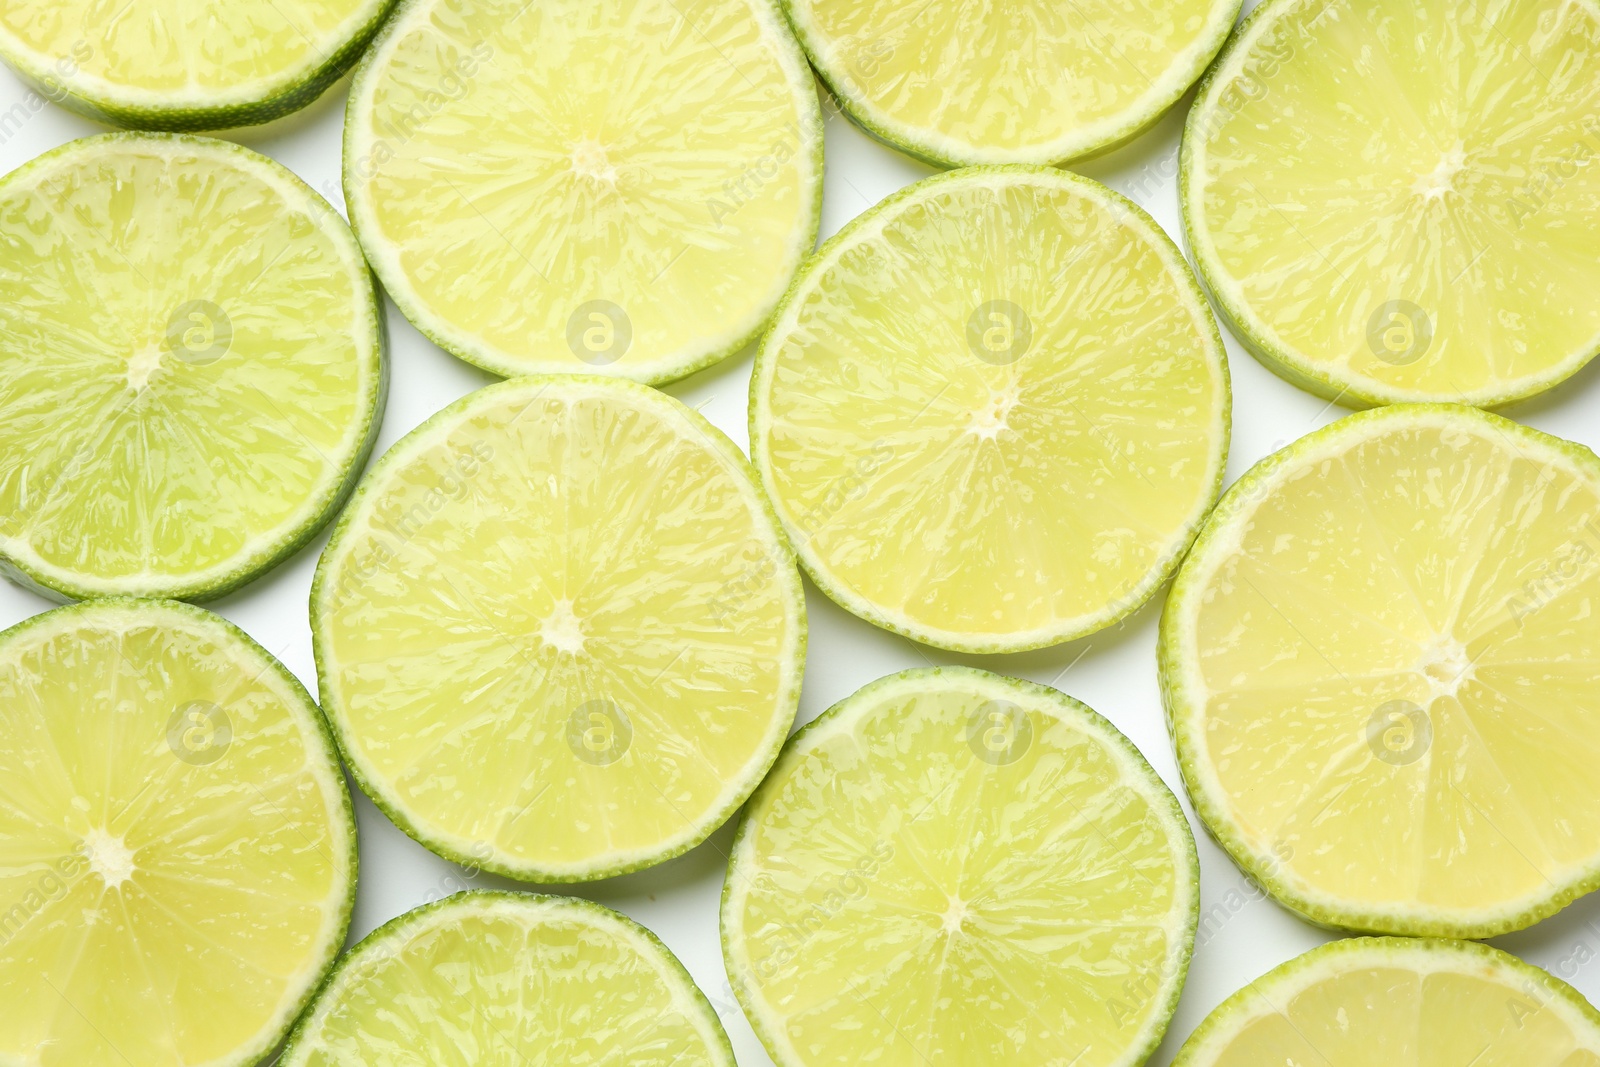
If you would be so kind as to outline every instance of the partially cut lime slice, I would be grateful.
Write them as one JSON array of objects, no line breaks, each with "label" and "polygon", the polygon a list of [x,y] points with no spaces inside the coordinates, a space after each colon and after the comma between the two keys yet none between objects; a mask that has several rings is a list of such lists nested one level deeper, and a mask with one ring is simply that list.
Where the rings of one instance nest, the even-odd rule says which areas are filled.
[{"label": "partially cut lime slice", "polygon": [[1074,639],[1116,622],[1144,603],[1175,568],[1219,491],[1229,437],[1230,397],[1225,357],[1215,323],[1180,253],[1147,215],[1103,185],[1051,168],[1002,167],[962,170],[914,185],[853,221],[807,266],[787,298],[758,356],[751,385],[750,442],[755,465],[808,571],[829,596],[868,621],[933,645],[970,652],[1014,651]]},{"label": "partially cut lime slice", "polygon": [[1356,415],[1315,433],[1254,467],[1225,497],[1178,576],[1161,627],[1161,675],[1182,769],[1199,814],[1231,855],[1277,899],[1315,922],[1367,931],[1481,938],[1528,926],[1600,885],[1600,692],[1594,684],[1600,637],[1592,615],[1600,589],[1600,461],[1589,450],[1467,407],[1402,405]]},{"label": "partially cut lime slice", "polygon": [[481,1067],[533,1067],[536,1063],[612,1067],[736,1067],[731,1047],[713,1010],[681,964],[652,933],[614,911],[580,899],[497,892],[461,893],[398,917],[369,935],[343,959],[296,1030],[279,1063],[284,1067],[350,1067],[355,1064],[468,1063]]},{"label": "partially cut lime slice", "polygon": [[1281,966],[1236,993],[1213,1012],[1183,1047],[1173,1067],[1433,1067],[1450,1064],[1486,1067],[1589,1067],[1600,1064],[1600,1014],[1570,985],[1499,950],[1470,942],[1401,938],[1363,938],[1331,942]]},{"label": "partially cut lime slice", "polygon": [[101,121],[137,128],[176,130],[220,129],[268,122],[311,103],[355,62],[395,0],[229,0],[225,3],[165,0],[9,0],[0,7],[0,56],[33,86],[38,96],[20,105],[36,111],[50,100]]},{"label": "partially cut lime slice", "polygon": [[731,855],[721,914],[725,957],[734,991],[770,1054],[780,1067],[804,1067],[861,1062],[866,1048],[881,1067],[955,1063],[1104,1067],[1142,1064],[1160,1041],[1177,1002],[1193,947],[1199,874],[1192,837],[1177,800],[1126,738],[1096,713],[1052,689],[968,668],[909,671],[868,684],[796,735],[750,804]]},{"label": "partially cut lime slice", "polygon": [[1241,0],[1076,0],[1067,4],[973,0],[782,0],[790,19],[818,70],[848,116],[879,140],[940,166],[985,163],[1059,163],[1093,156],[1122,144],[1147,129],[1193,84],[1222,46],[1237,17]]},{"label": "partially cut lime slice", "polygon": [[1266,0],[1208,75],[1186,125],[1180,182],[1187,233],[1200,273],[1246,344],[1269,368],[1304,388],[1352,406],[1428,400],[1496,406],[1541,392],[1570,377],[1600,350],[1600,260],[1593,254],[1600,235],[1600,6],[1592,0],[1536,0],[1486,5],[1470,0],[1425,0],[1397,5],[1375,0]]},{"label": "partially cut lime slice", "polygon": [[456,356],[500,375],[570,371],[618,375],[653,384],[674,380],[725,358],[756,338],[817,235],[821,195],[822,125],[813,79],[771,0],[406,0],[359,69],[351,92],[345,135],[345,190],[353,224],[389,294],[420,331]]},{"label": "partially cut lime slice", "polygon": [[743,802],[772,763],[794,719],[804,657],[804,600],[795,563],[735,446],[695,412],[661,393],[626,381],[573,375],[512,380],[471,394],[408,435],[379,461],[341,520],[319,566],[311,604],[322,697],[352,770],[370,796],[409,834],[441,855],[535,882],[601,878],[659,862],[698,844]]},{"label": "partially cut lime slice", "polygon": [[324,524],[358,477],[380,423],[386,383],[376,288],[350,231],[328,204],[280,165],[228,142],[181,136],[116,134],[72,142],[0,180],[0,474],[0,569],[42,590],[75,598],[124,594],[198,599],[217,596],[255,578],[298,548]]},{"label": "partially cut lime slice", "polygon": [[357,846],[349,796],[319,711],[293,676],[245,635],[214,614],[179,603],[117,599],[57,609],[0,633],[0,1063],[43,1067],[105,1065],[250,1067],[275,1048],[330,966],[345,937],[354,891]]}]

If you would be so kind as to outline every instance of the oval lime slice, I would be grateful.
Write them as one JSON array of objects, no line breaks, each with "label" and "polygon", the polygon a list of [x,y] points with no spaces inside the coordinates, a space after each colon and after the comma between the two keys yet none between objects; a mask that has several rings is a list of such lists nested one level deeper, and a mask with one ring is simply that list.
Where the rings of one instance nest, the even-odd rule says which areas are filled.
[{"label": "oval lime slice", "polygon": [[817,235],[821,195],[822,125],[813,79],[772,0],[406,0],[358,71],[351,93],[345,135],[345,190],[353,224],[389,294],[420,331],[458,357],[500,375],[570,371],[618,375],[657,385],[720,361],[756,338]]},{"label": "oval lime slice", "polygon": [[1600,461],[1586,449],[1476,410],[1454,405],[1399,405],[1346,418],[1256,465],[1224,498],[1179,574],[1161,626],[1161,676],[1181,766],[1199,814],[1235,860],[1285,905],[1318,923],[1367,931],[1480,938],[1518,929],[1551,914],[1600,884],[1600,699],[1594,683],[1600,643],[1592,608],[1600,592]]},{"label": "oval lime slice", "polygon": [[1245,343],[1269,368],[1302,387],[1351,406],[1429,400],[1495,406],[1539,393],[1571,376],[1600,350],[1600,262],[1592,252],[1600,235],[1600,6],[1592,0],[1538,0],[1486,7],[1469,0],[1437,0],[1397,6],[1371,0],[1266,0],[1207,76],[1186,127],[1180,185],[1189,242],[1202,276]]},{"label": "oval lime slice", "polygon": [[751,802],[732,851],[722,908],[724,953],[733,989],[774,1061],[784,1067],[860,1062],[864,1048],[884,1067],[980,1062],[1087,1067],[1142,1064],[1159,1042],[1175,1008],[1193,945],[1198,902],[1198,870],[1192,837],[1178,802],[1126,737],[1083,705],[1049,688],[970,669],[948,667],[907,672],[870,683],[797,734]]},{"label": "oval lime slice", "polygon": [[601,878],[657,863],[698,844],[742,803],[772,763],[793,721],[804,658],[805,605],[795,564],[736,447],[700,416],[666,395],[626,381],[573,375],[514,380],[473,393],[412,432],[377,462],[324,550],[312,596],[312,622],[324,703],[357,781],[403,830],[440,855],[535,882]]},{"label": "oval lime slice", "polygon": [[310,104],[349,68],[381,23],[395,0],[230,0],[226,3],[196,3],[191,0],[120,0],[112,6],[97,0],[8,0],[0,9],[0,57],[34,87],[36,95],[20,105],[37,112],[47,99],[104,122],[136,128],[175,130],[221,129],[267,122]]},{"label": "oval lime slice", "polygon": [[1241,0],[1080,0],[1064,5],[977,0],[783,0],[786,11],[812,61],[847,115],[880,141],[939,166],[987,163],[1058,163],[1090,157],[1117,147],[1150,127],[1192,85],[1221,48],[1238,15]]},{"label": "oval lime slice", "polygon": [[180,136],[118,134],[72,142],[0,180],[0,438],[0,569],[44,591],[75,598],[125,594],[200,599],[218,596],[262,574],[303,544],[325,523],[360,473],[381,421],[386,369],[374,281],[348,228],[327,203],[276,162],[227,142]]},{"label": "oval lime slice", "polygon": [[1173,1067],[1295,1067],[1318,1064],[1346,1067],[1431,1067],[1442,1064],[1584,1067],[1600,1062],[1600,1014],[1569,984],[1496,948],[1468,942],[1402,938],[1362,938],[1332,942],[1282,965],[1235,994],[1213,1012],[1183,1047]]},{"label": "oval lime slice", "polygon": [[344,940],[354,893],[356,842],[350,800],[320,713],[296,679],[243,633],[213,614],[179,603],[117,599],[57,609],[0,633],[0,959],[0,1062],[52,1067],[110,1064],[250,1066],[274,1049],[321,980]]},{"label": "oval lime slice", "polygon": [[628,1065],[632,1067],[736,1067],[733,1053],[716,1015],[683,966],[653,934],[616,912],[585,900],[499,892],[462,893],[395,918],[365,938],[341,962],[295,1032],[279,1063],[284,1067],[345,1067],[352,1064],[455,1063],[517,1067],[547,1064]]},{"label": "oval lime slice", "polygon": [[810,575],[840,605],[875,624],[939,647],[971,652],[1017,651],[1077,638],[1116,622],[1144,603],[1175,568],[1219,491],[1229,437],[1230,400],[1225,354],[1211,313],[1176,247],[1138,207],[1098,183],[1051,168],[970,168],[916,184],[853,221],[803,270],[762,345],[751,383],[750,438],[753,461]]}]

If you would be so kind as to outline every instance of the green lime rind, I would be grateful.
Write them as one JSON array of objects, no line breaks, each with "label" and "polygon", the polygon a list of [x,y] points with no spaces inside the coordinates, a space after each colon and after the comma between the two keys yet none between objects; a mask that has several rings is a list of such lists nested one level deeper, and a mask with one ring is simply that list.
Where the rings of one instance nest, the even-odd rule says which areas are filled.
[{"label": "green lime rind", "polygon": [[1160,621],[1157,653],[1159,679],[1166,719],[1185,789],[1206,833],[1227,853],[1241,872],[1282,906],[1312,924],[1338,932],[1477,940],[1521,930],[1558,912],[1576,900],[1600,888],[1600,861],[1587,873],[1565,885],[1552,885],[1544,900],[1513,912],[1466,921],[1422,914],[1382,914],[1315,899],[1289,881],[1277,857],[1252,850],[1230,820],[1221,801],[1203,788],[1201,702],[1195,699],[1185,661],[1187,606],[1205,592],[1199,565],[1236,522],[1244,520],[1279,477],[1325,445],[1384,421],[1405,423],[1428,417],[1455,419],[1488,427],[1501,437],[1562,458],[1587,474],[1600,486],[1600,457],[1583,445],[1557,438],[1472,406],[1442,403],[1388,405],[1349,415],[1306,436],[1257,463],[1229,488],[1205,525],[1174,582]]},{"label": "green lime rind", "polygon": [[[722,808],[705,817],[690,836],[671,847],[638,860],[555,870],[506,862],[429,833],[397,801],[378,786],[377,777],[364,764],[345,730],[343,713],[337,702],[325,631],[331,618],[329,571],[354,516],[390,467],[405,462],[408,443],[452,422],[462,412],[496,394],[538,388],[548,384],[585,385],[621,391],[686,418],[706,442],[757,489],[753,494],[774,532],[776,545],[792,563],[794,554],[768,498],[760,491],[749,461],[725,434],[697,411],[668,394],[624,378],[590,375],[561,374],[513,378],[486,386],[441,409],[390,447],[376,462],[351,497],[320,556],[310,592],[310,615],[315,663],[333,735],[349,773],[363,793],[404,833],[437,855],[461,865],[533,884],[570,884],[600,880],[634,872],[663,863],[696,847],[731,818],[770,770],[783,748],[784,735],[780,732],[761,761],[753,766],[747,781]],[[793,659],[798,666],[781,701],[790,722],[799,706],[800,682],[809,637],[804,595],[797,568],[778,568],[792,579],[792,597],[797,609]]]},{"label": "green lime rind", "polygon": [[752,989],[747,967],[734,949],[738,940],[733,902],[737,887],[751,881],[740,865],[751,845],[752,827],[769,795],[781,789],[787,772],[804,758],[808,738],[860,706],[872,706],[883,691],[949,679],[953,688],[964,684],[1014,693],[1028,710],[1047,711],[1121,750],[1144,777],[1145,795],[1154,808],[1162,808],[1180,833],[1175,835],[1183,845],[1184,865],[1180,882],[1188,887],[1190,897],[1185,926],[1178,939],[1182,949],[1171,962],[1171,980],[1161,1006],[1153,1013],[1145,1039],[1120,1062],[1130,1067],[1144,1063],[1160,1045],[1177,1010],[1193,956],[1200,912],[1200,870],[1195,840],[1180,801],[1131,740],[1111,722],[1079,700],[1048,686],[971,667],[944,666],[911,669],[876,679],[836,703],[792,735],[772,769],[748,801],[731,845],[719,910],[724,963],[732,991],[764,1048],[779,1067],[813,1067],[792,1053],[762,1012],[760,996]]},{"label": "green lime rind", "polygon": [[168,142],[194,146],[198,150],[227,153],[240,161],[244,169],[254,168],[287,185],[325,220],[323,230],[366,275],[367,360],[362,375],[370,384],[359,441],[340,480],[330,485],[310,507],[300,525],[265,542],[221,575],[131,588],[117,583],[96,582],[92,575],[70,575],[47,570],[6,552],[0,536],[0,575],[48,599],[60,602],[112,597],[206,601],[217,599],[265,575],[309,543],[336,515],[357,484],[380,431],[389,389],[388,330],[377,281],[348,226],[328,201],[287,168],[260,153],[226,140],[176,133],[113,132],[70,142],[38,157],[0,179],[0,197],[12,182],[61,157],[124,143]]},{"label": "green lime rind", "polygon": [[15,37],[0,30],[0,58],[40,97],[96,121],[133,130],[192,132],[224,130],[266,124],[309,106],[346,73],[367,48],[397,0],[366,0],[367,15],[337,48],[318,56],[316,64],[284,74],[274,84],[253,88],[251,92],[235,94],[235,100],[222,93],[215,102],[197,104],[179,99],[160,100],[161,94],[117,91],[113,88],[96,89],[81,84],[80,72],[61,73],[61,66],[76,66],[71,57],[41,57],[22,47]]},{"label": "green lime rind", "polygon": [[315,1052],[312,1030],[336,1000],[339,983],[375,954],[388,954],[414,930],[443,913],[460,912],[474,915],[497,905],[510,905],[530,912],[541,910],[581,914],[596,926],[610,926],[622,930],[640,943],[641,955],[652,956],[691,999],[717,1041],[718,1067],[736,1067],[734,1052],[717,1013],[676,955],[650,930],[621,913],[583,898],[493,890],[468,890],[422,906],[391,919],[364,937],[329,971],[310,1004],[295,1025],[277,1062],[285,1067],[303,1064]]},{"label": "green lime rind", "polygon": [[[382,52],[402,27],[410,10],[438,0],[398,0],[395,11],[355,70],[347,100],[342,147],[342,189],[349,211],[351,226],[362,248],[372,250],[369,259],[391,300],[411,324],[434,345],[458,359],[500,378],[553,374],[616,376],[650,386],[663,386],[724,362],[763,338],[778,313],[779,299],[735,342],[696,357],[667,360],[658,368],[617,363],[612,374],[567,352],[537,363],[508,360],[460,335],[451,324],[424,308],[411,292],[403,273],[389,267],[382,242],[364,224],[362,211],[356,210],[360,180],[354,175],[360,155],[352,140],[356,114],[369,94],[368,85],[380,76]],[[820,233],[824,167],[824,121],[805,57],[776,6],[779,0],[750,0],[758,11],[769,11],[774,32],[772,36],[780,61],[797,85],[796,102],[804,109],[802,142],[813,175],[796,272],[802,271],[808,259],[804,250],[814,248]]]},{"label": "green lime rind", "polygon": [[943,185],[990,176],[1029,175],[1086,191],[1102,200],[1110,211],[1133,223],[1167,260],[1173,280],[1185,284],[1206,327],[1211,359],[1218,374],[1222,405],[1218,434],[1220,446],[1205,503],[1179,537],[1176,550],[1127,596],[1109,606],[1106,612],[1077,626],[1016,636],[1010,639],[989,639],[902,624],[868,601],[849,592],[829,574],[803,534],[774,503],[779,499],[771,479],[772,466],[763,429],[770,416],[766,399],[774,376],[776,330],[768,333],[757,351],[748,389],[747,422],[750,453],[762,492],[772,504],[807,576],[836,604],[872,625],[929,646],[969,654],[1003,654],[1034,650],[1079,639],[1121,622],[1145,605],[1178,570],[1222,490],[1231,442],[1232,420],[1231,374],[1221,333],[1204,294],[1177,245],[1139,204],[1093,179],[1051,167],[1011,164],[968,167],[935,175],[901,189],[857,216],[831,237],[799,272],[773,314],[772,322],[777,325],[800,298],[813,276],[829,267],[831,254],[887,214]]}]

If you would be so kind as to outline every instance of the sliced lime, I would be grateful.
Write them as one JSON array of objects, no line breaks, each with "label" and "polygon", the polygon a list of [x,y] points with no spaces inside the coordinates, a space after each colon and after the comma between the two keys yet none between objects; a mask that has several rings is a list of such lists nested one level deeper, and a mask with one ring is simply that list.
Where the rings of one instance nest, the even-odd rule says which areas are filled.
[{"label": "sliced lime", "polygon": [[1176,1005],[1194,941],[1199,873],[1189,827],[1175,798],[1125,736],[1089,709],[1052,689],[975,670],[948,668],[910,671],[869,684],[796,735],[752,800],[733,849],[721,908],[724,952],[733,989],[776,1064],[786,1067],[861,1062],[865,1048],[882,1067],[959,1063],[1101,1067],[1142,1064],[1160,1041]]},{"label": "sliced lime", "polygon": [[807,570],[830,597],[870,622],[934,645],[971,652],[1015,651],[1076,638],[1116,622],[1145,602],[1175,568],[1219,491],[1229,437],[1230,397],[1224,349],[1204,299],[1175,246],[1138,207],[1095,182],[1048,168],[1002,167],[961,170],[914,185],[851,223],[805,268],[762,345],[751,384],[750,439],[754,462]]},{"label": "sliced lime", "polygon": [[227,142],[183,136],[116,134],[77,141],[44,156],[0,181],[0,430],[0,567],[29,584],[69,598],[129,594],[197,599],[218,596],[260,575],[303,544],[324,524],[357,478],[380,423],[385,381],[379,310],[374,284],[349,229],[324,201],[276,162]]},{"label": "sliced lime", "polygon": [[118,599],[57,609],[0,633],[0,1063],[46,1067],[122,1064],[249,1067],[275,1048],[330,966],[345,936],[354,892],[356,844],[350,801],[322,717],[300,684],[271,656],[224,620],[200,609],[172,602]]}]

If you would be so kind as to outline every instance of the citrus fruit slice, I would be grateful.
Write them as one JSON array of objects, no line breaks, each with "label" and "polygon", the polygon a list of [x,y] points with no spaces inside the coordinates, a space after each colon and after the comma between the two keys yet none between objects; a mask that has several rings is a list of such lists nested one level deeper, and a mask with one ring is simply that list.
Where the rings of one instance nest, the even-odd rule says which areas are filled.
[{"label": "citrus fruit slice", "polygon": [[724,953],[733,990],[774,1061],[783,1067],[859,1062],[864,1047],[885,1067],[958,1062],[1095,1067],[1142,1064],[1159,1042],[1175,1008],[1194,942],[1199,873],[1192,838],[1178,802],[1126,737],[1088,708],[1052,689],[971,669],[946,667],[905,672],[870,683],[797,734],[751,801],[732,850],[721,910]]},{"label": "citrus fruit slice", "polygon": [[1399,405],[1345,418],[1258,464],[1224,498],[1179,574],[1161,626],[1161,677],[1183,774],[1201,817],[1232,856],[1276,898],[1316,923],[1376,932],[1486,937],[1527,926],[1600,885],[1600,695],[1593,682],[1600,641],[1591,613],[1600,589],[1600,461],[1586,448],[1456,405]]},{"label": "citrus fruit slice", "polygon": [[794,718],[804,657],[804,600],[795,564],[736,447],[699,415],[661,393],[620,379],[567,375],[514,380],[479,391],[445,409],[393,447],[376,465],[342,518],[320,563],[312,597],[313,632],[324,704],[357,781],[403,830],[444,856],[527,881],[576,881],[604,877],[663,861],[699,843],[741,804],[771,765]]},{"label": "citrus fruit slice", "polygon": [[756,338],[817,235],[821,195],[822,139],[820,108],[809,69],[770,0],[406,0],[363,62],[351,90],[345,136],[345,190],[352,222],[379,276],[401,310],[429,338],[458,357],[501,376],[566,371],[619,375],[654,384],[678,378],[723,359]]},{"label": "citrus fruit slice", "polygon": [[356,839],[350,800],[320,713],[296,679],[244,634],[214,614],[175,602],[114,599],[61,608],[30,619],[0,636],[0,1062],[55,1067],[121,1063],[153,1067],[250,1067],[276,1047],[332,963],[345,937],[354,894]]},{"label": "citrus fruit slice", "polygon": [[332,1067],[351,1064],[468,1062],[486,1067],[525,1067],[547,1063],[663,1067],[736,1067],[732,1050],[717,1017],[682,965],[653,934],[620,914],[586,900],[501,892],[468,892],[403,914],[369,935],[342,960],[293,1035],[280,1063],[284,1067]]},{"label": "citrus fruit slice", "polygon": [[1397,7],[1377,0],[1269,0],[1258,8],[1208,75],[1186,125],[1179,183],[1188,238],[1202,277],[1246,345],[1270,368],[1303,388],[1353,406],[1434,399],[1493,407],[1540,392],[1571,376],[1600,350],[1600,263],[1592,251],[1600,236],[1600,5],[1591,0],[1543,0],[1487,6],[1468,0],[1426,0]]},{"label": "citrus fruit slice", "polygon": [[817,69],[846,114],[875,138],[938,166],[985,163],[1057,163],[1092,157],[1130,140],[1156,122],[1198,78],[1222,46],[1237,17],[1240,0],[1179,0],[1175,2],[1084,0],[1065,5],[956,0],[783,0],[788,16]]},{"label": "citrus fruit slice", "polygon": [[47,99],[104,122],[138,128],[176,130],[218,129],[263,123],[297,110],[317,99],[356,59],[391,8],[394,0],[232,0],[224,5],[186,0],[121,0],[113,6],[97,0],[10,0],[0,8],[0,57],[34,87],[36,95],[21,106],[37,112]]},{"label": "citrus fruit slice", "polygon": [[1286,963],[1236,993],[1213,1012],[1183,1047],[1173,1067],[1299,1067],[1316,1063],[1344,1067],[1429,1067],[1440,1064],[1471,1064],[1475,1067],[1585,1067],[1600,1062],[1600,1015],[1568,984],[1495,948],[1469,942],[1403,938],[1361,938],[1331,942]]},{"label": "citrus fruit slice", "polygon": [[303,544],[325,523],[358,476],[378,429],[386,385],[376,288],[351,233],[328,204],[277,163],[230,143],[186,136],[113,134],[70,143],[0,180],[0,430],[0,569],[36,588],[73,598],[126,594],[197,599],[218,596],[262,574]]},{"label": "citrus fruit slice", "polygon": [[755,466],[809,573],[829,596],[865,620],[929,644],[969,652],[1015,651],[1069,640],[1113,624],[1145,602],[1176,566],[1219,492],[1229,435],[1230,399],[1225,356],[1215,323],[1179,252],[1142,210],[1098,183],[1053,169],[1009,167],[957,171],[916,184],[853,221],[803,270],[762,345],[751,383],[750,440]]}]

